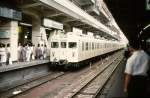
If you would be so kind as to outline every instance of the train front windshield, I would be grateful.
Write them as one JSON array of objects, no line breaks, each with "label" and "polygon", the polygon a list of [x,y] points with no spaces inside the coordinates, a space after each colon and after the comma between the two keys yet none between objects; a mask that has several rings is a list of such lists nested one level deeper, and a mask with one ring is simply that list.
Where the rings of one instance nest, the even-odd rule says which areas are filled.
[{"label": "train front windshield", "polygon": [[77,43],[75,42],[69,42],[68,46],[69,44],[69,48],[77,48]]},{"label": "train front windshield", "polygon": [[58,48],[59,47],[59,43],[57,42],[51,42],[51,48]]},{"label": "train front windshield", "polygon": [[61,48],[66,48],[67,45],[66,42],[61,42]]}]

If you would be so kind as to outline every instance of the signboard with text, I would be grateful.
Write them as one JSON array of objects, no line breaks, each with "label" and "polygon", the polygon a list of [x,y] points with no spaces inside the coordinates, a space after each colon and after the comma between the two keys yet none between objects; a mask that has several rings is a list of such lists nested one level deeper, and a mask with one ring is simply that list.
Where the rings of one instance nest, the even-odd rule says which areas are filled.
[{"label": "signboard with text", "polygon": [[10,38],[10,33],[6,31],[0,31],[0,38]]},{"label": "signboard with text", "polygon": [[16,11],[16,10],[5,7],[1,7],[0,5],[0,16],[3,17],[12,19],[17,20],[22,20],[22,13],[20,11]]},{"label": "signboard with text", "polygon": [[45,18],[43,20],[43,25],[46,27],[58,29],[61,29],[62,31],[63,27],[63,24],[49,19]]}]

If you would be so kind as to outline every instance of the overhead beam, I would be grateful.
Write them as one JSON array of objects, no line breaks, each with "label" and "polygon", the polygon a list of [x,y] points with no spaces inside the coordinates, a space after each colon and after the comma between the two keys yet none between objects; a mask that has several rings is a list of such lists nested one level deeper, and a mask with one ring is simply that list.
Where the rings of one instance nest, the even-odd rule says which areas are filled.
[{"label": "overhead beam", "polygon": [[77,21],[77,19],[65,18],[67,19],[62,20],[63,23],[67,23],[75,21]]},{"label": "overhead beam", "polygon": [[39,2],[30,4],[21,5],[20,8],[28,8],[35,7],[41,5],[41,3]]},{"label": "overhead beam", "polygon": [[55,17],[60,16],[65,14],[63,13],[56,13],[48,16],[52,18],[53,17]]},{"label": "overhead beam", "polygon": [[73,0],[76,2],[80,4],[81,6],[90,5],[94,4],[96,2],[93,0]]},{"label": "overhead beam", "polygon": [[68,24],[72,26],[78,26],[87,25],[79,21],[73,21],[68,23]]},{"label": "overhead beam", "polygon": [[89,26],[84,24],[85,25],[79,25],[75,27],[77,27],[85,29],[89,28],[93,28]]},{"label": "overhead beam", "polygon": [[57,17],[63,15],[64,15],[64,13],[56,11],[50,11],[46,13],[44,13],[45,18],[46,17],[53,18],[53,17]]}]

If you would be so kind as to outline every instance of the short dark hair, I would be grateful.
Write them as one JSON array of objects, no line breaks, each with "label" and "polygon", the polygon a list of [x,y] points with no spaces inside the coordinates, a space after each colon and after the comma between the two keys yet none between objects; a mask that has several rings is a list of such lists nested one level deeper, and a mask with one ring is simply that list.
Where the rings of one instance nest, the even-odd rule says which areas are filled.
[{"label": "short dark hair", "polygon": [[7,47],[10,47],[10,44],[8,42]]},{"label": "short dark hair", "polygon": [[133,40],[130,44],[131,47],[135,49],[139,49],[140,47],[140,42],[137,38],[136,40]]}]

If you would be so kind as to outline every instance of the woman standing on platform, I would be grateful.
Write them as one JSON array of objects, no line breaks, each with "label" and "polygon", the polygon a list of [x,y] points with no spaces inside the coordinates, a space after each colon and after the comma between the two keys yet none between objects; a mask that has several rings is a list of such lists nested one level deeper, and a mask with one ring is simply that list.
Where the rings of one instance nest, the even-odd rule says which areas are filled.
[{"label": "woman standing on platform", "polygon": [[40,59],[40,52],[41,54],[40,44],[38,44],[36,48],[36,59]]},{"label": "woman standing on platform", "polygon": [[12,64],[12,60],[10,50],[10,44],[7,44],[6,51],[6,57],[7,57],[6,61],[6,65],[11,65]]},{"label": "woman standing on platform", "polygon": [[25,46],[27,45],[24,44],[21,51],[21,61],[24,61],[22,62],[26,61],[26,51]]},{"label": "woman standing on platform", "polygon": [[0,62],[2,66],[5,62],[6,64],[6,55],[5,44],[1,44],[0,48],[0,52],[1,58],[0,56],[1,60]]},{"label": "woman standing on platform", "polygon": [[26,61],[29,62],[30,61],[31,51],[30,44],[27,44],[25,48],[26,50]]},{"label": "woman standing on platform", "polygon": [[22,56],[21,55],[22,47],[21,43],[18,43],[18,61],[21,61]]}]

